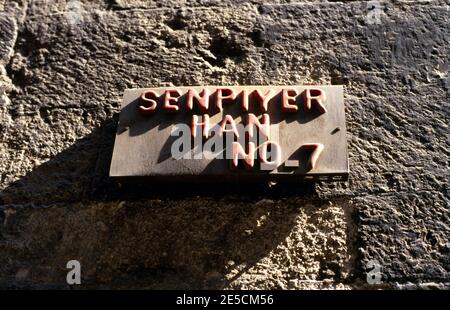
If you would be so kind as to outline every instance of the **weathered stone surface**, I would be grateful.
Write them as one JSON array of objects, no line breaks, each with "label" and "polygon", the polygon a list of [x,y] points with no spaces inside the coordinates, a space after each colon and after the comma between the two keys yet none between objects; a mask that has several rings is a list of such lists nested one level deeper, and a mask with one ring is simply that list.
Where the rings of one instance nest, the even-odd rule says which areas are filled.
[{"label": "weathered stone surface", "polygon": [[[2,235],[7,238],[0,243],[0,248],[3,254],[0,259],[0,272],[12,283],[24,281],[65,286],[65,263],[76,256],[83,266],[83,278],[86,285],[124,285],[119,281],[131,276],[138,282],[128,282],[133,287],[143,286],[150,288],[223,288],[294,288],[301,285],[332,286],[350,276],[354,257],[346,248],[353,242],[346,229],[347,214],[345,202],[339,205],[315,200],[292,199],[278,201],[267,199],[244,201],[236,197],[226,199],[196,198],[179,200],[151,200],[139,202],[129,202],[68,204],[43,208],[4,206],[2,210]],[[321,283],[322,279],[328,279],[328,283]]]},{"label": "weathered stone surface", "polygon": [[3,66],[9,59],[11,53],[12,53],[17,34],[17,27],[16,20],[4,14],[0,15],[0,30],[3,34],[2,35],[2,42],[0,42],[0,54],[2,57],[1,62]]},{"label": "weathered stone surface", "polygon": [[[358,287],[365,284],[366,262],[375,259],[381,263],[384,283],[399,288],[407,288],[402,283],[449,283],[448,127],[449,54],[448,5],[443,1],[428,1],[417,4],[406,1],[381,2],[382,10],[375,11],[362,1],[340,2],[263,4],[258,0],[242,6],[240,1],[213,2],[209,1],[172,1],[160,6],[153,2],[116,0],[111,1],[30,1],[0,1],[0,60],[0,243],[1,255],[0,286],[27,285],[31,286],[64,285],[66,259],[82,259],[89,285],[171,288],[184,286],[250,288]],[[138,191],[112,183],[106,178],[122,91],[127,88],[179,85],[211,85],[216,84],[344,84],[351,174],[349,183],[340,184],[319,184],[302,188],[260,188],[246,194],[237,185],[210,192],[191,188],[170,193],[160,188]],[[264,215],[267,221],[258,229]]]},{"label": "weathered stone surface", "polygon": [[449,240],[450,230],[448,202],[442,192],[419,192],[371,195],[354,199],[357,207],[360,224],[358,228],[358,235],[363,246],[360,250],[362,267],[366,266],[370,260],[379,260],[385,276],[384,281],[389,280],[424,282],[448,282],[450,275],[450,245]]}]

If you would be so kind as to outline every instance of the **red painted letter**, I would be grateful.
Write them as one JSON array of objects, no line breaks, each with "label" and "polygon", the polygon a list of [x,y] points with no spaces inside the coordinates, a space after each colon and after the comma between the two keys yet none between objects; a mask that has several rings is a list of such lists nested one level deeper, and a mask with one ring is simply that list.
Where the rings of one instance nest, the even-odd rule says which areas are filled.
[{"label": "red painted letter", "polygon": [[202,122],[199,122],[199,116],[195,115],[194,114],[192,118],[191,129],[191,133],[193,138],[195,138],[197,134],[197,126],[201,125],[203,130],[202,129],[203,135],[206,139],[207,138],[209,137],[210,127],[210,119],[208,114],[204,114],[202,117]]},{"label": "red painted letter", "polygon": [[187,97],[187,106],[189,111],[193,110],[193,104],[194,98],[196,99],[202,112],[206,113],[209,107],[209,99],[210,93],[208,89],[203,89],[202,93],[201,91],[202,96],[201,96],[193,89],[189,89]]},{"label": "red painted letter", "polygon": [[282,92],[282,111],[285,112],[296,112],[298,109],[297,105],[295,105],[288,103],[292,100],[294,100],[294,102],[297,95],[297,91],[293,89],[283,89]]},{"label": "red painted letter", "polygon": [[[182,95],[181,94],[178,90],[174,89],[176,90],[166,90],[165,92],[164,103],[163,108],[168,112],[175,112],[179,110],[179,109],[178,105],[174,105],[170,103],[173,102],[178,102],[178,98]],[[176,97],[172,97],[172,94],[176,94],[177,95]]]},{"label": "red painted letter", "polygon": [[230,88],[217,88],[216,93],[216,105],[219,111],[222,111],[223,109],[223,105],[221,104],[225,101],[235,100],[237,95],[234,90]]},{"label": "red painted letter", "polygon": [[151,90],[147,91],[145,91],[141,96],[140,98],[141,104],[139,107],[139,111],[144,114],[148,114],[153,112],[156,110],[157,104],[157,100],[158,96],[155,91]]},{"label": "red painted letter", "polygon": [[[261,170],[272,170],[278,167],[281,163],[281,159],[282,155],[280,146],[277,142],[273,141],[267,141],[260,145],[259,148],[259,154],[261,162]],[[270,158],[271,156],[271,161],[268,160],[268,152],[267,150],[269,145],[271,145],[271,152]]]},{"label": "red painted letter", "polygon": [[308,169],[313,170],[319,157],[324,148],[324,145],[320,143],[309,143],[301,146],[301,147],[312,151],[311,155],[308,162]]},{"label": "red painted letter", "polygon": [[[219,134],[222,136],[223,134],[223,132],[234,132],[235,135],[238,139],[239,137],[239,133],[236,126],[235,122],[232,116],[230,115],[225,115],[223,122],[222,122]],[[229,129],[227,127],[228,123],[233,128]]]},{"label": "red painted letter", "polygon": [[320,89],[306,89],[304,92],[304,100],[305,108],[310,111],[312,104],[313,100],[314,102],[321,113],[326,113],[327,111],[324,105],[323,104],[326,99],[326,95],[324,91]]},{"label": "red painted letter", "polygon": [[242,107],[244,111],[248,111],[249,105],[249,91],[245,89],[243,91],[242,89],[241,95],[242,103]]},{"label": "red painted letter", "polygon": [[271,99],[275,96],[276,92],[275,90],[271,89],[264,94],[262,94],[259,90],[255,90],[254,93],[256,97],[260,104],[260,108],[262,112],[267,112],[268,108],[268,104]]},{"label": "red painted letter", "polygon": [[258,127],[258,130],[260,135],[262,134],[266,139],[270,139],[270,118],[268,114],[264,114],[262,115],[263,123],[262,125],[261,123],[255,115],[249,112],[248,117],[247,125],[248,127],[248,133],[249,139],[253,139],[254,135],[254,127]]},{"label": "red painted letter", "polygon": [[232,168],[237,168],[239,158],[244,159],[247,168],[251,168],[254,166],[254,162],[255,144],[252,142],[249,143],[249,149],[248,154],[246,154],[244,149],[239,142],[233,142],[233,153]]}]

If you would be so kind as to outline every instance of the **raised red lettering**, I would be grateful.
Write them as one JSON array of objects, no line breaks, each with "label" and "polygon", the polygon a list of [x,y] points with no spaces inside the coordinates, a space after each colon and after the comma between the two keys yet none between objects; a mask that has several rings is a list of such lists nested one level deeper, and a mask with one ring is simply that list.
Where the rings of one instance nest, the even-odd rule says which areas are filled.
[{"label": "raised red lettering", "polygon": [[293,104],[290,104],[290,101],[294,100],[294,103],[297,95],[298,94],[296,90],[292,89],[283,89],[282,92],[282,111],[285,112],[296,112],[298,109],[297,105]]},{"label": "raised red lettering", "polygon": [[193,108],[194,98],[197,101],[202,112],[206,113],[208,111],[209,105],[209,99],[210,93],[208,89],[203,89],[202,93],[201,91],[201,96],[193,89],[189,89],[187,96],[187,107],[189,111],[193,110]]},{"label": "raised red lettering", "polygon": [[230,101],[235,100],[237,95],[235,91],[233,89],[229,88],[217,88],[216,93],[216,104],[217,108],[219,111],[223,111],[223,102],[227,102]]},{"label": "raised red lettering", "polygon": [[144,114],[148,114],[152,113],[156,110],[157,104],[157,100],[158,96],[156,92],[152,90],[148,90],[141,94],[140,100],[141,104],[139,106],[139,111]]},{"label": "raised red lettering", "polygon": [[[163,108],[168,112],[176,112],[179,110],[179,106],[171,103],[174,102],[178,102],[178,99],[181,95],[180,91],[175,89],[176,90],[166,90],[165,92]],[[171,96],[175,93],[176,97]]]}]

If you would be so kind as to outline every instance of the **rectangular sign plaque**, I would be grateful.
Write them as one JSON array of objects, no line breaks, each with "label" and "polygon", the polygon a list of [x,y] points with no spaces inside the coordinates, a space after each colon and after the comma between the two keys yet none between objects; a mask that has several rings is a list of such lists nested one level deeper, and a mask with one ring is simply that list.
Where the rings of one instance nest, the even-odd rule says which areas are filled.
[{"label": "rectangular sign plaque", "polygon": [[151,180],[203,180],[207,181],[248,180],[276,180],[297,181],[303,180],[346,181],[349,173],[345,118],[342,86],[205,86],[129,89],[124,93],[110,171],[110,177],[123,178],[145,177]]}]

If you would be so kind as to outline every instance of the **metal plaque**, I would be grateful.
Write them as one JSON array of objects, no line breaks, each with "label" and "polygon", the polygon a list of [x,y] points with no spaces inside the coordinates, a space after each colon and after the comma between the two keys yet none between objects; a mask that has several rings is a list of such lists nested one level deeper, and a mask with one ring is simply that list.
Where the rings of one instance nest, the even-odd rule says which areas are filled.
[{"label": "metal plaque", "polygon": [[349,171],[344,107],[342,86],[206,86],[128,89],[124,93],[109,176],[120,178],[145,178],[149,180],[201,180],[214,181],[243,180],[275,180],[298,181],[302,180],[341,181],[347,180]]}]

